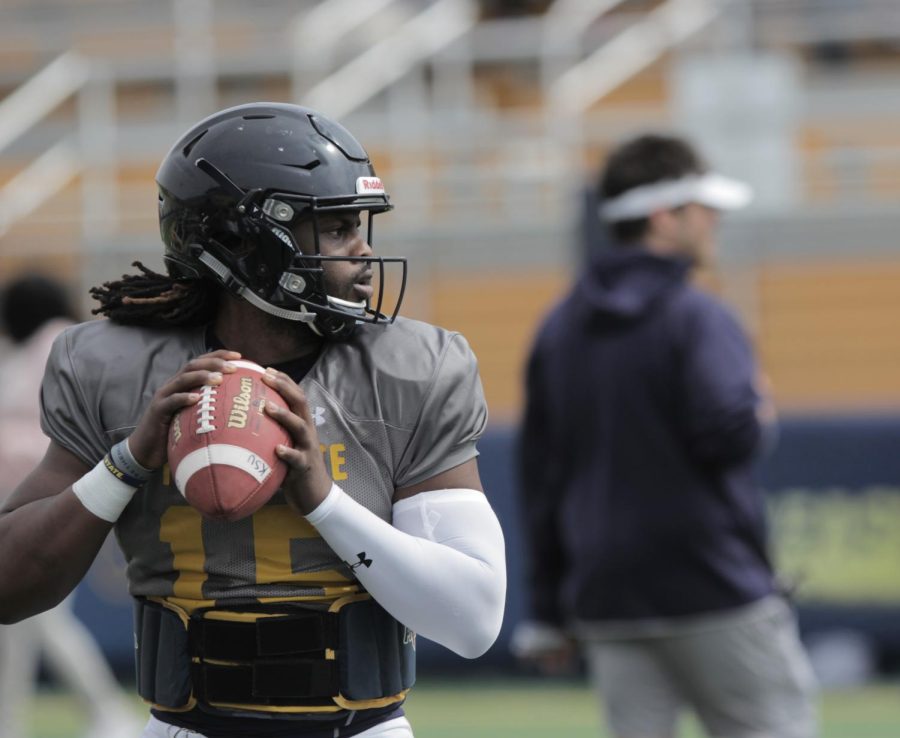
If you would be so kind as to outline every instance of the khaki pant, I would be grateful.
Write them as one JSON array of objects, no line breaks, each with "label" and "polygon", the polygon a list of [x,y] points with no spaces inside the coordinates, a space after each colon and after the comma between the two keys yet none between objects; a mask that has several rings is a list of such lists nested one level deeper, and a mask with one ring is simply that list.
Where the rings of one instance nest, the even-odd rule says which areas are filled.
[{"label": "khaki pant", "polygon": [[682,628],[669,634],[629,638],[591,639],[583,643],[592,678],[599,691],[610,727],[616,738],[669,738],[675,734],[676,721],[683,708],[692,708],[710,736],[717,738],[814,738],[817,734],[814,675],[798,637],[794,615],[784,600],[773,598],[721,615],[698,618],[696,628]]}]

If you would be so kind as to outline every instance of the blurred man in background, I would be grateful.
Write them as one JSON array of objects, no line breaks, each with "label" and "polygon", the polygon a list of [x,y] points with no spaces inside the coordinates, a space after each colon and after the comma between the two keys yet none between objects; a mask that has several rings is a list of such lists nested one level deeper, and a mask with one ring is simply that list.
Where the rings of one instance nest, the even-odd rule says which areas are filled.
[{"label": "blurred man in background", "polygon": [[531,612],[535,620],[520,626],[513,638],[513,649],[556,670],[572,656],[572,639],[581,646],[613,733],[620,738],[670,738],[682,707],[692,707],[711,736],[809,738],[817,734],[812,673],[797,635],[794,615],[779,591],[767,551],[764,498],[752,477],[752,467],[774,415],[748,341],[734,316],[721,302],[690,285],[691,270],[709,264],[714,255],[719,212],[747,205],[752,194],[746,185],[709,172],[692,145],[679,138],[645,134],[612,151],[599,183],[599,213],[610,229],[611,248],[592,254],[588,268],[540,328],[528,365],[526,409],[520,449],[522,502],[530,543]]},{"label": "blurred man in background", "polygon": [[[139,723],[98,646],[88,630],[72,612],[72,595],[54,609],[15,625],[0,627],[0,738],[25,738],[25,718],[31,706],[30,696],[36,684],[40,655],[44,655],[53,674],[80,697],[90,711],[90,738],[112,738],[137,735]],[[64,328],[74,323],[76,318],[63,286],[44,276],[28,275],[10,281],[0,297],[0,320],[8,343],[0,360],[0,455],[0,501],[4,501],[42,458],[50,442],[40,429],[39,391],[45,364],[54,340]]]}]

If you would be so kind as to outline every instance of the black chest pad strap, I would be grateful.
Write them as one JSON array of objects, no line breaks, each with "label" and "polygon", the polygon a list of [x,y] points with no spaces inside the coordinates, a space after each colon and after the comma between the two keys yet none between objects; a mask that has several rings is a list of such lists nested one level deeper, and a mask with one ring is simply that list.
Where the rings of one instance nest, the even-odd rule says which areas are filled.
[{"label": "black chest pad strap", "polygon": [[303,713],[305,709],[363,709],[401,701],[415,680],[415,635],[395,620],[369,596],[356,596],[334,602],[329,610],[314,610],[287,603],[259,606],[238,611],[218,609],[197,611],[191,616],[159,602],[138,599],[135,611],[137,650],[138,690],[141,697],[164,710],[188,709],[198,702],[211,708]]}]

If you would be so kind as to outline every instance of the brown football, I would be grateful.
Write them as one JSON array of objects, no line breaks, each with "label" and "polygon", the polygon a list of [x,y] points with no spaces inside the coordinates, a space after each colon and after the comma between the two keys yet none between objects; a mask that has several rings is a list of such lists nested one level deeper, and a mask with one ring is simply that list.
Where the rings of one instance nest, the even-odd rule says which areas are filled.
[{"label": "brown football", "polygon": [[199,389],[200,401],[184,408],[175,416],[169,430],[168,461],[175,484],[188,503],[207,518],[234,521],[251,515],[268,501],[282,485],[288,467],[275,453],[276,444],[293,445],[285,429],[263,410],[265,403],[275,403],[286,409],[283,398],[261,380],[264,368],[252,362],[240,360],[231,362],[237,366],[237,371],[224,374],[220,385],[205,385]]}]

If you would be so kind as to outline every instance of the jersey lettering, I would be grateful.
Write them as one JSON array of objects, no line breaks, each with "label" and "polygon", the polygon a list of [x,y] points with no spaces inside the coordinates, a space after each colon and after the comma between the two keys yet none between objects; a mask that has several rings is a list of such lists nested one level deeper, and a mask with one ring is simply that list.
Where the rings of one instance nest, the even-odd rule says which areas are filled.
[{"label": "jersey lettering", "polygon": [[332,479],[336,482],[344,481],[348,478],[348,474],[343,470],[346,463],[346,449],[345,444],[339,443],[326,445],[320,443],[320,450],[323,454]]}]

